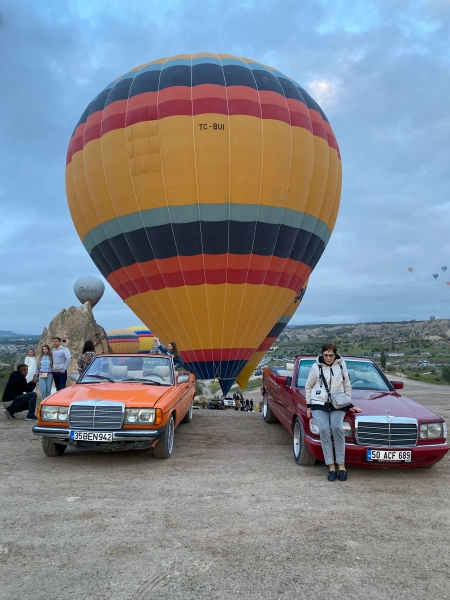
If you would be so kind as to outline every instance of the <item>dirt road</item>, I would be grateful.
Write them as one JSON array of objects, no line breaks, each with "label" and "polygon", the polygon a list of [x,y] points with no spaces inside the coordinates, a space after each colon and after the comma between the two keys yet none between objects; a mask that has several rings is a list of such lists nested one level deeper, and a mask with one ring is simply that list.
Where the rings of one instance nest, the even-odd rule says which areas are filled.
[{"label": "dirt road", "polygon": [[[68,450],[64,456],[52,459],[43,456],[39,441],[31,432],[31,423],[21,419],[14,422],[0,416],[0,517],[0,599],[5,600],[64,600],[231,599],[404,600],[450,598],[450,457],[431,469],[403,470],[374,470],[350,469],[347,483],[328,483],[324,466],[300,467],[293,462],[290,437],[280,425],[265,425],[261,413],[197,410],[191,424],[182,425],[176,430],[174,455],[167,461],[157,461],[148,451],[108,454]],[[448,389],[414,382],[405,384],[405,394],[419,399],[450,419]],[[260,401],[258,392],[251,393],[256,402]]]}]

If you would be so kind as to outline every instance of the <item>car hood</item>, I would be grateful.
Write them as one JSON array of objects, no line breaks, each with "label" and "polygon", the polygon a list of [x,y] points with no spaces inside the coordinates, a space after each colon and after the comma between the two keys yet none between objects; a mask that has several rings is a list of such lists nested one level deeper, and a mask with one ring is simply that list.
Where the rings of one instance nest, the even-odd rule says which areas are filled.
[{"label": "car hood", "polygon": [[352,390],[352,401],[354,405],[362,409],[361,416],[380,415],[390,414],[391,416],[406,417],[412,417],[418,419],[427,419],[431,418],[436,421],[436,413],[410,399],[395,392],[380,392],[360,390]]},{"label": "car hood", "polygon": [[44,404],[61,405],[65,406],[73,402],[91,400],[98,400],[122,402],[128,407],[154,407],[173,387],[165,386],[150,385],[138,383],[116,383],[103,382],[94,384],[77,384],[54,394],[44,400]]}]

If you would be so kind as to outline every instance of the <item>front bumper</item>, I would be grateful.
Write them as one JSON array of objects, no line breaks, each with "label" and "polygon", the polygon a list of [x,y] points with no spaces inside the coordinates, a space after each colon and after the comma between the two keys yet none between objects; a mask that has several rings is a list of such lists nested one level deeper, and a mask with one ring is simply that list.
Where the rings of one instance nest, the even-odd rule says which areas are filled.
[{"label": "front bumper", "polygon": [[[363,446],[350,442],[346,442],[345,447],[345,461],[346,465],[363,467],[368,468],[406,468],[430,466],[440,461],[446,455],[450,448],[448,443],[431,444],[408,447],[385,447],[375,446],[369,447],[383,450],[406,450],[411,451],[411,462],[386,462],[368,461],[366,457],[366,452],[369,446]],[[319,460],[324,460],[321,444],[319,440],[307,435],[305,438],[306,444],[312,456]]]},{"label": "front bumper", "polygon": [[88,448],[102,450],[110,450],[140,448],[149,448],[154,444],[165,431],[165,427],[151,430],[118,430],[114,431],[106,430],[94,430],[97,431],[102,431],[113,434],[113,442],[100,442],[74,441],[70,439],[70,435],[71,431],[77,431],[64,427],[56,427],[37,425],[32,428],[33,433],[52,440],[58,443],[78,448]]}]

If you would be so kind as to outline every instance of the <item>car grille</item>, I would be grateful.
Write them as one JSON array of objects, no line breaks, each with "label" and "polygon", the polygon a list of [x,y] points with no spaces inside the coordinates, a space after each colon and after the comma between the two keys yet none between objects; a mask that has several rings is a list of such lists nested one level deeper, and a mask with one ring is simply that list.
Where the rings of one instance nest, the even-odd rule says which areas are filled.
[{"label": "car grille", "polygon": [[95,401],[80,401],[82,402],[71,403],[69,411],[69,424],[71,428],[86,429],[116,429],[121,428],[123,421],[125,405],[119,402]]},{"label": "car grille", "polygon": [[398,417],[390,416],[370,417],[358,417],[355,419],[356,427],[356,438],[357,444],[367,446],[385,446],[389,447],[408,446],[415,446],[417,442],[418,427],[416,419],[403,417]]}]

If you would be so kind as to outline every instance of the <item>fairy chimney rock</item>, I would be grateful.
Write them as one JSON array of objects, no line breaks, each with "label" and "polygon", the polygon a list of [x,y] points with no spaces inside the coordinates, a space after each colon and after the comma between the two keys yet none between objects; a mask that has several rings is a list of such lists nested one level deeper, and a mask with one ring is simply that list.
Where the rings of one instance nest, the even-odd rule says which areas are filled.
[{"label": "fairy chimney rock", "polygon": [[93,315],[91,304],[87,302],[80,307],[71,306],[70,308],[61,310],[51,321],[48,328],[44,328],[40,338],[36,354],[39,356],[41,349],[44,344],[48,344],[52,349],[52,341],[54,337],[60,337],[62,340],[62,344],[70,350],[72,360],[67,373],[78,372],[76,363],[82,352],[83,346],[86,340],[92,340],[97,354],[112,352],[111,348],[108,343],[107,335],[103,327],[97,324]]}]

